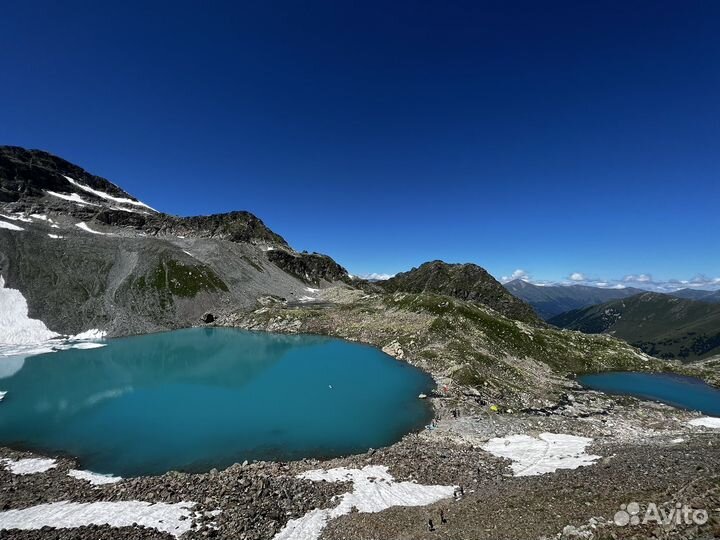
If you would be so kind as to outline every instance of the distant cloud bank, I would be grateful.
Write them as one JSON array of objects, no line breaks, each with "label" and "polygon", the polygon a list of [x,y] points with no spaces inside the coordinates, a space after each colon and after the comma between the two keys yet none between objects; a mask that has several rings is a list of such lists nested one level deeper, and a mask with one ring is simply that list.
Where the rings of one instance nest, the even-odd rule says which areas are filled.
[{"label": "distant cloud bank", "polygon": [[523,269],[517,269],[509,276],[502,276],[500,280],[503,284],[517,279],[539,286],[562,285],[582,285],[619,289],[631,287],[660,292],[671,292],[681,289],[688,288],[706,290],[713,290],[720,289],[720,277],[710,277],[700,274],[690,279],[655,280],[649,273],[630,274],[618,279],[609,279],[593,278],[582,272],[571,272],[565,279],[557,281],[534,279],[530,273]]},{"label": "distant cloud bank", "polygon": [[361,275],[359,277],[366,280],[373,281],[379,281],[386,280],[392,278],[396,274],[378,273],[371,273],[367,274]]}]

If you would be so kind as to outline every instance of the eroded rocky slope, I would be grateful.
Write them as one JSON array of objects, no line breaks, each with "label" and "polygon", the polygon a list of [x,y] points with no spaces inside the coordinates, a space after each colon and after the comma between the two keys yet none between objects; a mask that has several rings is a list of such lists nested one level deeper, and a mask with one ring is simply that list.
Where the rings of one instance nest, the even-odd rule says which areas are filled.
[{"label": "eroded rocky slope", "polygon": [[261,220],[246,211],[184,218],[158,212],[115,185],[49,153],[0,146],[0,271],[8,287],[20,290],[27,299],[31,316],[45,322],[55,333],[72,334],[98,327],[114,335],[149,332],[197,324],[203,314],[224,308],[252,307],[259,296],[270,294],[289,299],[307,297],[307,289],[350,280],[345,270],[328,256],[295,252],[283,238],[266,227]]}]

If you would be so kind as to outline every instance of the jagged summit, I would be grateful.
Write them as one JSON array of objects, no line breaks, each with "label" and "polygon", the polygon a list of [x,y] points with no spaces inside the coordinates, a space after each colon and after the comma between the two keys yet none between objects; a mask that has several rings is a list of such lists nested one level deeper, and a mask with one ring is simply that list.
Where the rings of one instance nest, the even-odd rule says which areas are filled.
[{"label": "jagged summit", "polygon": [[[90,174],[80,167],[50,153],[40,150],[30,150],[15,146],[0,146],[0,202],[16,202],[29,197],[44,197],[49,193],[76,194],[80,197],[85,197],[94,204],[113,202],[126,205],[151,209],[113,183],[101,177]],[[121,199],[121,203],[112,199]]]},{"label": "jagged summit", "polygon": [[511,294],[490,274],[484,268],[472,263],[452,264],[437,260],[424,263],[424,264],[407,272],[399,274],[378,284],[390,292],[401,291],[415,293],[428,292],[445,295],[485,305],[510,318],[528,322],[540,322],[531,306]]},{"label": "jagged summit", "polygon": [[96,222],[102,225],[132,229],[153,236],[168,235],[210,238],[221,238],[236,242],[248,242],[290,249],[286,241],[271,230],[258,218],[248,211],[237,211],[206,216],[180,217],[157,211],[126,192],[115,184],[101,177],[92,175],[82,168],[42,150],[28,150],[13,146],[0,146],[0,204],[6,203],[6,210],[12,213],[37,214],[51,216],[57,214],[71,216],[83,222]]}]

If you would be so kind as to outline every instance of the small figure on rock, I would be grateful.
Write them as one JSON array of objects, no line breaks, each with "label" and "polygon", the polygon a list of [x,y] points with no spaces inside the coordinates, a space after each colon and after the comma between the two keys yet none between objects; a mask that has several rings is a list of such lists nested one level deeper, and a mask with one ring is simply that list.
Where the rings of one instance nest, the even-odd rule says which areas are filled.
[{"label": "small figure on rock", "polygon": [[434,524],[433,525],[433,520],[430,518],[428,521],[428,531],[432,532],[435,531]]}]

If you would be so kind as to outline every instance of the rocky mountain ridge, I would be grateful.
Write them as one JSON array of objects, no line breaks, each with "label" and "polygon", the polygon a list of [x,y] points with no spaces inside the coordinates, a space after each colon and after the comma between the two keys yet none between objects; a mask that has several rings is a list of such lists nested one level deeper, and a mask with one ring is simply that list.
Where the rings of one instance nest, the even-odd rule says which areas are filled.
[{"label": "rocky mountain ridge", "polygon": [[389,279],[378,283],[383,290],[390,292],[425,293],[441,294],[462,300],[483,304],[512,319],[533,323],[540,322],[531,306],[511,294],[491,275],[484,269],[474,264],[451,264],[436,260],[421,265],[407,272],[400,273]]},{"label": "rocky mountain ridge", "polygon": [[157,211],[110,182],[47,152],[6,146],[0,148],[0,270],[9,288],[19,289],[27,300],[31,317],[42,319],[55,333],[74,334],[90,328],[103,328],[112,336],[163,330],[196,324],[204,313],[229,306],[251,308],[259,296],[270,294],[289,299],[311,300],[315,288],[351,281],[346,270],[328,256],[297,252],[253,214],[242,211],[207,216],[179,217]]},{"label": "rocky mountain ridge", "polygon": [[206,216],[180,217],[160,212],[133,197],[115,184],[51,154],[38,150],[26,150],[18,147],[0,146],[0,200],[10,212],[45,215],[58,212],[85,220],[91,220],[109,226],[133,229],[152,236],[175,235],[225,239],[236,242],[247,242],[290,249],[287,242],[271,230],[258,218],[245,210]]}]

